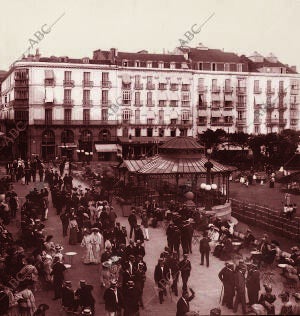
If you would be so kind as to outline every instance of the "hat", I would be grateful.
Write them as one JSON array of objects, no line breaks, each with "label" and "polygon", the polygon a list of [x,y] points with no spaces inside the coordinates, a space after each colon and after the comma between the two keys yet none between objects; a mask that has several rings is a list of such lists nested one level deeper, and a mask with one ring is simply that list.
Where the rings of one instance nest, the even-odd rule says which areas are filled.
[{"label": "hat", "polygon": [[187,252],[186,254],[185,252],[183,255],[184,258],[187,258],[188,256]]},{"label": "hat", "polygon": [[68,280],[64,282],[65,286],[69,287],[73,286],[72,285],[71,281],[68,281]]},{"label": "hat", "polygon": [[130,253],[129,258],[135,258],[135,256],[131,254]]},{"label": "hat", "polygon": [[100,228],[94,227],[90,230],[94,232],[96,231],[97,232],[101,231],[98,229]]},{"label": "hat", "polygon": [[283,291],[280,295],[279,293],[279,297],[282,298],[287,298],[285,299],[289,298],[289,292],[285,291]]},{"label": "hat", "polygon": [[83,216],[87,218],[89,218],[89,215],[87,213],[83,213]]},{"label": "hat", "polygon": [[247,231],[248,232],[252,232],[252,230],[248,228]]},{"label": "hat", "polygon": [[266,291],[272,291],[272,286],[269,284],[265,284],[263,285]]},{"label": "hat", "polygon": [[299,248],[297,246],[293,246],[291,249],[291,251],[299,251]]},{"label": "hat", "polygon": [[214,227],[214,225],[212,224],[208,224],[208,228]]},{"label": "hat", "polygon": [[132,286],[134,286],[134,281],[130,280],[127,282],[127,285],[131,287]]},{"label": "hat", "polygon": [[55,244],[55,250],[56,250],[60,251],[64,249],[63,248],[62,246],[57,244],[56,246]]},{"label": "hat", "polygon": [[298,300],[300,300],[300,293],[294,293],[293,296]]},{"label": "hat", "polygon": [[82,311],[82,315],[92,315],[92,313],[90,309],[88,308],[87,308]]},{"label": "hat", "polygon": [[86,285],[86,281],[84,280],[80,280],[80,285]]},{"label": "hat", "polygon": [[112,263],[112,262],[113,261],[109,260],[104,262],[103,261],[102,266],[107,268],[111,267]]}]

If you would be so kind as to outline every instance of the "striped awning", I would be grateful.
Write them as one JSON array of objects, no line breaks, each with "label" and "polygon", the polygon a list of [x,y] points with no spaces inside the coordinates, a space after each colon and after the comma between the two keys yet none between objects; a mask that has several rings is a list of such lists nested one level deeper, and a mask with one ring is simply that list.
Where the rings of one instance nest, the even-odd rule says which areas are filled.
[{"label": "striped awning", "polygon": [[[172,157],[161,155],[157,155],[147,160],[124,160],[124,162],[129,171],[134,172],[141,175],[165,175],[188,174],[206,174],[207,172],[205,165],[208,161],[207,157],[189,158]],[[215,161],[211,160],[210,161],[213,165],[211,172],[215,174],[222,173],[227,173],[232,171],[237,168],[223,165]]]}]

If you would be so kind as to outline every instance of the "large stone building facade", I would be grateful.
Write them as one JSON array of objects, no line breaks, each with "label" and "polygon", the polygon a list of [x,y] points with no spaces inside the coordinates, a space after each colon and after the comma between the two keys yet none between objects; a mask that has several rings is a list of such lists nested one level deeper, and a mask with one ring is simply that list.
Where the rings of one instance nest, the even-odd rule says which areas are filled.
[{"label": "large stone building facade", "polygon": [[6,75],[1,85],[1,121],[8,136],[17,121],[27,122],[27,130],[19,132],[13,143],[9,142],[7,154],[26,157],[36,154],[48,160],[58,156],[66,156],[75,160],[112,160],[118,156],[129,157],[141,157],[150,155],[156,152],[158,144],[170,137],[182,135],[196,137],[208,128],[215,130],[221,128],[231,133],[240,131],[256,134],[272,132],[279,132],[284,129],[299,129],[299,76],[294,68],[280,63],[275,56],[271,55],[266,58],[256,53],[249,57],[241,56],[201,46],[197,48],[178,48],[171,54],[150,54],[145,51],[134,53],[118,52],[115,48],[108,51],[94,50],[93,58],[71,59],[67,57],[42,57],[38,54],[16,61]]}]

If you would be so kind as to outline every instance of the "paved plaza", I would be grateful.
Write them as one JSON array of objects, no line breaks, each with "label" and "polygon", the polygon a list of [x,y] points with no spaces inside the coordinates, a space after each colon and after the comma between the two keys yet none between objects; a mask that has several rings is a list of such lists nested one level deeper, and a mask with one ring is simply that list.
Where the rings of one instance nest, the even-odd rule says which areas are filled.
[{"label": "paved plaza", "polygon": [[[222,285],[218,278],[218,272],[224,267],[224,262],[212,256],[210,267],[200,266],[199,242],[195,239],[193,245],[193,254],[190,255],[190,260],[192,264],[192,272],[189,281],[189,287],[193,288],[196,293],[196,297],[190,304],[191,310],[198,311],[202,315],[208,315],[211,309],[219,306]],[[78,245],[72,246],[68,244],[68,237],[63,238],[61,224],[60,220],[50,202],[49,217],[45,224],[45,233],[53,235],[55,243],[63,244],[64,252],[73,251],[77,253],[73,260],[71,269],[67,270],[66,275],[66,279],[71,280],[73,285],[73,290],[79,286],[79,280],[85,280],[94,287],[93,293],[96,300],[96,315],[104,315],[103,291],[100,287],[100,265],[83,265],[82,260],[84,249]],[[146,253],[145,260],[148,266],[147,277],[144,293],[144,301],[145,309],[141,311],[141,315],[175,315],[177,298],[169,293],[164,303],[160,305],[157,292],[153,279],[154,269],[160,254],[166,245],[165,225],[161,224],[156,229],[150,228],[150,241],[145,242]],[[47,303],[50,307],[49,315],[60,315],[62,311],[59,301],[52,301],[53,295],[53,291],[40,288],[35,294],[37,303]],[[280,270],[275,267],[273,279],[267,281],[273,283],[273,292],[277,295],[284,289],[283,282],[283,278],[279,275]],[[18,183],[14,185],[15,189],[20,197],[24,197],[32,187],[40,187],[40,183],[35,184],[31,183],[27,186]],[[270,232],[270,237],[276,237],[280,242],[281,248],[287,251],[294,243],[286,239],[273,236]],[[129,229],[127,218],[122,216],[119,207],[113,202],[115,209],[118,214],[118,221]],[[238,189],[244,195],[243,191],[250,192],[254,189],[250,188],[239,187],[238,184],[232,189],[232,194],[237,196]],[[7,227],[16,235],[17,231],[14,221]],[[259,229],[251,226],[257,238],[264,233]],[[222,314],[231,315],[233,312],[222,306]],[[280,304],[279,297],[275,303],[278,310]],[[79,183],[84,187],[84,183],[74,180],[76,187]],[[271,189],[259,187],[259,190],[269,190]],[[181,278],[179,278],[179,287],[181,290]],[[248,225],[241,225],[245,229]],[[244,258],[250,254],[245,253]],[[263,283],[264,275],[261,282]],[[241,313],[241,309],[237,312]]]}]

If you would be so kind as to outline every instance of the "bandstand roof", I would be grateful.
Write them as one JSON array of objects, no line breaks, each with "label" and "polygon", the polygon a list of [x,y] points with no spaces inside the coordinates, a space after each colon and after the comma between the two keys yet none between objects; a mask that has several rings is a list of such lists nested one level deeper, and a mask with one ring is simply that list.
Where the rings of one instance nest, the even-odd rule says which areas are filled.
[{"label": "bandstand roof", "polygon": [[160,149],[174,149],[185,150],[187,149],[200,150],[205,148],[199,144],[198,143],[194,138],[190,137],[174,137],[166,142],[160,146]]}]

